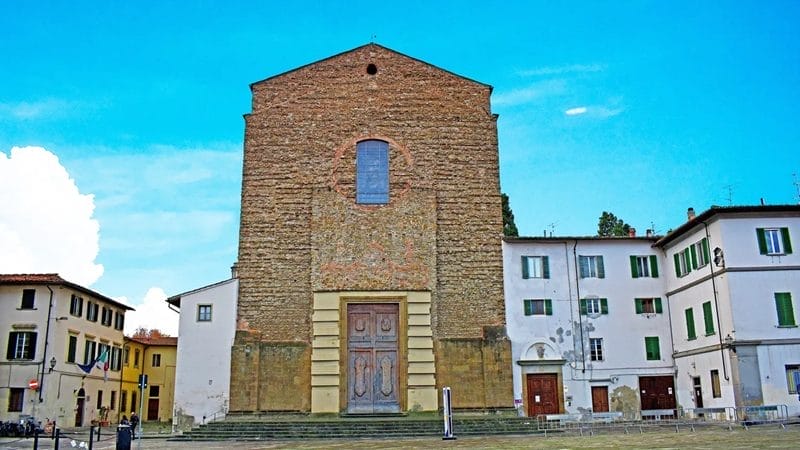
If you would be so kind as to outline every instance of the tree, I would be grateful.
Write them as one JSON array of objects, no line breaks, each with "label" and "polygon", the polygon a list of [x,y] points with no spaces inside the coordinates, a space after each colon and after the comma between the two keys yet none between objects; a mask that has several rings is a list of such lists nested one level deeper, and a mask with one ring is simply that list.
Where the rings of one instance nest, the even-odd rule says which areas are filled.
[{"label": "tree", "polygon": [[598,236],[604,237],[615,236],[628,236],[631,226],[618,218],[612,213],[604,211],[599,218],[598,229]]},{"label": "tree", "polygon": [[157,329],[148,329],[144,327],[138,327],[134,332],[132,336],[133,338],[146,339],[155,339],[163,337],[170,337]]},{"label": "tree", "polygon": [[518,230],[514,220],[514,215],[509,203],[509,198],[507,194],[503,193],[501,194],[502,202],[502,214],[503,222],[504,236],[518,236]]}]

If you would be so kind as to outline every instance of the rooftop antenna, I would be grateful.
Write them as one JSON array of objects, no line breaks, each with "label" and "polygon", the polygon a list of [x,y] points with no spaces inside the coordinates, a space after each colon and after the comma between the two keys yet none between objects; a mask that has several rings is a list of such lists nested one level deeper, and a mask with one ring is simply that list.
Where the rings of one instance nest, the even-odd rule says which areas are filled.
[{"label": "rooftop antenna", "polygon": [[548,237],[552,237],[554,233],[555,227],[558,224],[554,222],[554,223],[547,224],[550,229],[550,236]]},{"label": "rooftop antenna", "polygon": [[374,44],[376,40],[377,36],[374,34],[372,34],[370,39],[370,43],[373,43]]},{"label": "rooftop antenna", "polygon": [[728,202],[728,206],[732,206],[733,186],[734,185],[730,184],[725,186],[727,188],[728,192],[728,196],[727,198]]}]

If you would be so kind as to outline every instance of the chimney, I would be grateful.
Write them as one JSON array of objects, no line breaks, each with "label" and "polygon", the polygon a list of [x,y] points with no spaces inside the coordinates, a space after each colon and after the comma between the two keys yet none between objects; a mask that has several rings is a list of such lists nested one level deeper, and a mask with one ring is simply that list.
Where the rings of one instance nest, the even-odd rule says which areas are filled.
[{"label": "chimney", "polygon": [[238,262],[234,262],[232,266],[231,267],[231,278],[238,278]]},{"label": "chimney", "polygon": [[689,207],[687,211],[687,221],[691,221],[692,220],[696,217],[694,208],[690,207]]},{"label": "chimney", "polygon": [[647,229],[646,231],[646,235],[648,238],[653,236],[653,230],[651,229]]},{"label": "chimney", "polygon": [[628,236],[631,237],[631,238],[636,237],[636,229],[632,227],[629,228]]}]

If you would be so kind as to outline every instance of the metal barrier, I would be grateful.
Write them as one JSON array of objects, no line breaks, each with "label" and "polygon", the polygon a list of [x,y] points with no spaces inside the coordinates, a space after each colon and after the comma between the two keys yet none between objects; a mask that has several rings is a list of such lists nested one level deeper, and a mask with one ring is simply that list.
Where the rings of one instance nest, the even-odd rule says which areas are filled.
[{"label": "metal barrier", "polygon": [[745,406],[736,408],[736,420],[742,424],[746,428],[751,425],[770,423],[778,423],[783,429],[789,417],[787,405],[761,405],[759,406]]}]

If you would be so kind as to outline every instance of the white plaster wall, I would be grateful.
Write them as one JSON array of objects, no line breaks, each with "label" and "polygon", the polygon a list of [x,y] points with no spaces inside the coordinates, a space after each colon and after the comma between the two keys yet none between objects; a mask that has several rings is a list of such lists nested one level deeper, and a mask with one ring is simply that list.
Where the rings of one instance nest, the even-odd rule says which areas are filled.
[{"label": "white plaster wall", "polygon": [[743,272],[729,273],[730,297],[735,332],[731,334],[736,340],[777,339],[800,339],[800,327],[779,327],[774,292],[790,292],[792,296],[793,307],[795,316],[795,323],[800,323],[800,271],[760,271],[758,272]]},{"label": "white plaster wall", "polygon": [[[765,217],[726,217],[718,222],[722,232],[723,239],[722,243],[727,267],[771,267],[783,265],[800,265],[800,217]],[[781,228],[788,226],[794,253],[788,255],[776,256],[760,255],[756,233],[756,228]]]},{"label": "white plaster wall", "polygon": [[[215,413],[219,419],[227,412],[229,395],[231,347],[234,339],[238,288],[238,279],[231,279],[226,281],[182,295],[180,311],[175,392],[174,416],[187,415],[194,417],[194,423],[202,423],[204,414],[209,421]],[[212,320],[208,322],[197,322],[197,309],[200,304],[212,304]]]},{"label": "white plaster wall", "polygon": [[765,405],[787,405],[789,416],[800,416],[800,400],[797,395],[789,394],[785,365],[800,365],[800,344],[792,345],[758,346],[759,367],[762,383],[763,400]]},{"label": "white plaster wall", "polygon": [[[696,408],[698,404],[695,400],[693,378],[698,376],[701,380],[701,388],[703,396],[703,407],[707,408],[716,407],[731,407],[735,405],[734,388],[731,378],[731,365],[728,350],[723,353],[717,350],[676,359],[677,372],[676,383],[678,405],[685,410]],[[714,398],[711,379],[711,370],[719,370],[721,397]]]},{"label": "white plaster wall", "polygon": [[[663,259],[651,246],[651,241],[636,239],[585,239],[562,241],[548,239],[522,242],[504,242],[503,247],[507,327],[512,346],[514,390],[515,398],[522,399],[524,373],[531,370],[516,363],[521,359],[539,359],[531,347],[538,342],[546,344],[545,359],[566,359],[567,363],[562,368],[566,411],[573,412],[592,407],[591,385],[607,385],[611,394],[619,386],[628,386],[638,393],[638,375],[670,375],[674,373],[668,311],[669,306],[664,294],[666,270]],[[576,279],[575,255],[602,255],[604,259],[605,279]],[[659,257],[659,278],[632,278],[629,255],[655,255]],[[549,256],[550,279],[522,279],[521,257],[524,256]],[[608,298],[608,315],[579,316],[579,299],[590,296]],[[525,316],[523,300],[527,298],[550,298],[553,302],[553,316]],[[635,313],[635,298],[662,297],[663,314],[645,315]],[[649,362],[646,358],[644,336],[659,336],[661,360]],[[589,337],[603,337],[604,361],[589,361],[588,342]],[[580,345],[581,329],[587,346],[584,353]]]}]

